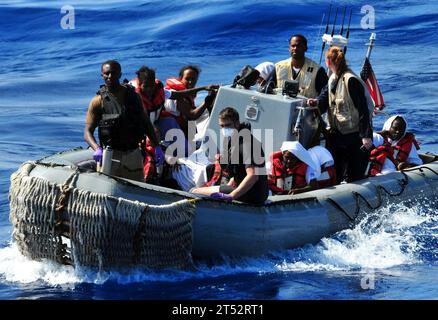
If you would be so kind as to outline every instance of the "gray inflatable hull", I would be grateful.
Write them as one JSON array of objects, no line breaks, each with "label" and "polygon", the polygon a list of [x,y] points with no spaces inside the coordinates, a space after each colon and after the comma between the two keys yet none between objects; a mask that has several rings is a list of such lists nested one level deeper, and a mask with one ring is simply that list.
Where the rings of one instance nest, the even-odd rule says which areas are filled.
[{"label": "gray inflatable hull", "polygon": [[[196,203],[196,214],[193,226],[193,257],[244,256],[256,256],[279,250],[298,247],[310,243],[315,243],[324,237],[351,226],[360,214],[372,212],[383,205],[408,201],[414,202],[421,199],[427,199],[431,202],[436,202],[438,186],[438,161],[403,172],[397,172],[360,181],[292,196],[280,196],[270,197],[264,206],[253,206],[237,202],[227,203],[206,198]],[[197,198],[193,194],[133,181],[113,178],[96,172],[82,172],[75,183],[76,188],[147,203],[153,205],[169,204],[184,199]],[[91,151],[78,149],[54,155],[39,161],[37,166],[30,172],[30,176],[38,177],[62,185],[79,163],[92,159]]]}]

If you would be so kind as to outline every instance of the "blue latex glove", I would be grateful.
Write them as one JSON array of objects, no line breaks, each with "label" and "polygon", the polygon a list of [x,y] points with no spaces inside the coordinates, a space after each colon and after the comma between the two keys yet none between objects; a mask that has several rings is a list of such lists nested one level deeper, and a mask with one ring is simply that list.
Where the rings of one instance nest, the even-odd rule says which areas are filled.
[{"label": "blue latex glove", "polygon": [[95,161],[100,163],[101,165],[102,163],[103,149],[100,147],[98,147],[94,152],[93,154],[93,158]]},{"label": "blue latex glove", "polygon": [[233,199],[233,197],[231,195],[219,192],[215,192],[210,195],[210,197],[214,199],[228,201],[232,201]]},{"label": "blue latex glove", "polygon": [[160,146],[159,145],[155,147],[155,154],[156,162],[158,167],[162,165],[163,165],[165,157],[164,158],[164,154]]}]

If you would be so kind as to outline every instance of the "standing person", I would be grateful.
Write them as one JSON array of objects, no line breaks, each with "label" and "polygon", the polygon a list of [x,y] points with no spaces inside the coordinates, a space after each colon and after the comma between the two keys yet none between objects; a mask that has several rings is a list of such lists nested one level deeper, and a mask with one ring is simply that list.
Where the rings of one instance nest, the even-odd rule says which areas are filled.
[{"label": "standing person", "polygon": [[229,201],[236,200],[253,204],[262,204],[267,199],[269,192],[265,167],[264,153],[261,144],[251,133],[249,129],[245,125],[240,123],[238,112],[234,108],[228,107],[219,112],[219,123],[224,139],[224,146],[220,161],[222,169],[230,179],[228,184],[224,185],[191,189],[192,193],[208,195],[214,198]]},{"label": "standing person", "polygon": [[339,47],[333,46],[326,53],[326,63],[328,67],[333,72],[327,85],[317,99],[308,99],[308,104],[312,106],[318,105],[321,113],[327,112],[330,131],[328,136],[330,143],[329,149],[334,158],[338,184],[343,180],[343,175],[346,174],[346,181],[351,182],[365,178],[365,173],[368,162],[369,152],[372,146],[372,128],[369,108],[373,109],[371,99],[367,99],[366,95],[368,92],[364,84],[360,78],[352,72],[346,63],[345,57],[342,51]]},{"label": "standing person", "polygon": [[[109,147],[113,148],[113,159],[110,174],[116,176],[139,181],[143,181],[143,157],[140,149],[139,144],[145,135],[149,138],[155,151],[157,163],[160,165],[164,162],[164,156],[147,113],[144,109],[139,97],[131,86],[124,84],[120,84],[121,70],[120,64],[114,60],[108,60],[101,65],[101,74],[105,84],[101,88],[95,97],[91,100],[87,113],[84,134],[85,140],[94,151],[93,158],[98,162],[102,161],[103,152],[102,148]],[[94,132],[97,127],[100,144],[97,143],[94,137]]]},{"label": "standing person", "polygon": [[308,98],[316,98],[327,83],[328,78],[324,68],[309,58],[305,57],[305,53],[308,49],[307,44],[307,40],[302,34],[295,34],[290,37],[289,42],[289,46],[290,58],[280,61],[275,64],[276,72],[275,74],[276,78],[277,88],[282,88],[285,80],[294,80],[299,82],[299,94]]}]

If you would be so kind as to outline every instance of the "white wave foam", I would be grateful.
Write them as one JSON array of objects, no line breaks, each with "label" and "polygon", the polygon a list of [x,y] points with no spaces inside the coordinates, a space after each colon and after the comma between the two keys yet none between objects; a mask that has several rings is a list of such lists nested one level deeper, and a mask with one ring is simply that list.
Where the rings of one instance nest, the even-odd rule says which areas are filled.
[{"label": "white wave foam", "polygon": [[56,263],[48,261],[32,261],[21,255],[16,244],[11,244],[10,246],[0,249],[0,275],[4,277],[6,281],[24,283],[29,283],[39,281],[43,281],[54,286],[72,284],[80,282],[81,280],[75,273],[74,268],[67,266],[62,266]]},{"label": "white wave foam", "polygon": [[306,272],[311,271],[333,271],[365,269],[384,269],[407,264],[414,264],[419,262],[418,255],[419,246],[416,239],[416,233],[411,229],[434,219],[431,215],[425,214],[425,206],[406,207],[402,205],[383,207],[375,213],[366,217],[352,229],[343,230],[331,238],[325,238],[317,245],[304,247],[303,249],[291,250],[292,257],[290,262],[284,261],[277,266],[279,270],[284,271]]}]

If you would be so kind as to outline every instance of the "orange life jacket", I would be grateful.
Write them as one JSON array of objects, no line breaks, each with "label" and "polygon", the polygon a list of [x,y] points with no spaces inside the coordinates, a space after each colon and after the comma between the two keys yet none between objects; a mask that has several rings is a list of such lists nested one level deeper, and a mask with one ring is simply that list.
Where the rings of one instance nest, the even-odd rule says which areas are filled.
[{"label": "orange life jacket", "polygon": [[150,142],[149,138],[147,138],[141,141],[141,149],[144,155],[143,168],[144,176],[144,180],[145,182],[149,182],[153,181],[156,177],[156,168],[155,151]]},{"label": "orange life jacket", "polygon": [[382,172],[383,165],[386,160],[387,159],[388,159],[395,163],[394,156],[394,151],[392,147],[386,139],[385,139],[384,143],[380,146],[377,147],[371,151],[369,159],[370,163],[369,172],[369,176],[375,176],[380,173]]},{"label": "orange life jacket", "polygon": [[[166,86],[165,88],[169,90],[173,90],[177,91],[186,90],[186,86],[182,83],[180,79],[176,78],[173,77],[166,80]],[[169,117],[175,117],[178,123],[181,127],[184,127],[186,122],[185,118],[181,113],[178,117],[169,112],[165,110],[163,110],[161,114],[162,118]],[[193,109],[197,108],[195,106],[194,100],[196,96],[195,94],[193,97],[189,98],[191,100],[192,108]]]},{"label": "orange life jacket", "polygon": [[418,143],[415,138],[415,135],[411,133],[406,133],[405,135],[398,143],[394,148],[395,150],[393,151],[398,151],[396,158],[397,162],[406,162],[413,145],[415,146],[418,151],[420,148]]},{"label": "orange life jacket", "polygon": [[[271,156],[272,170],[271,174],[268,179],[268,184],[273,193],[285,193],[292,189],[298,188],[302,188],[307,186],[306,176],[308,165],[303,162],[299,161],[294,167],[290,168],[286,168],[282,160],[282,152],[280,151],[272,154]],[[285,186],[285,182],[288,178],[292,180],[291,187]]]},{"label": "orange life jacket", "polygon": [[140,85],[139,80],[138,78],[135,79],[131,81],[135,81],[136,84],[135,91],[140,95],[143,106],[148,112],[150,115],[150,112],[156,111],[163,107],[165,99],[164,96],[164,86],[162,82],[158,80],[155,80],[155,85],[154,89],[155,89],[151,99],[141,93]]},{"label": "orange life jacket", "polygon": [[222,169],[220,163],[221,162],[217,159],[214,164],[214,173],[212,177],[205,185],[205,187],[208,187],[218,185],[220,184],[222,176]]}]

